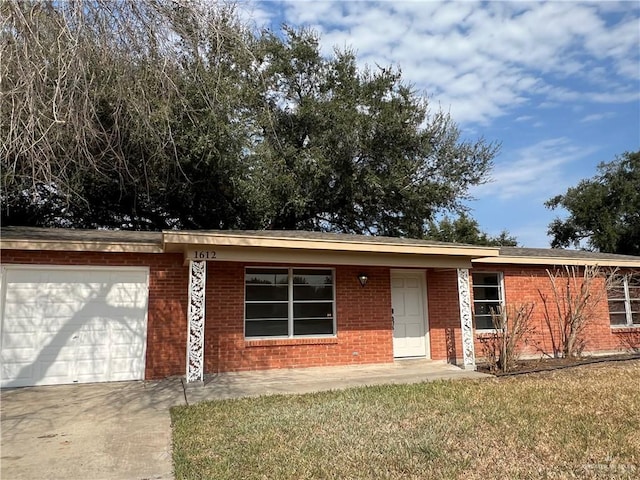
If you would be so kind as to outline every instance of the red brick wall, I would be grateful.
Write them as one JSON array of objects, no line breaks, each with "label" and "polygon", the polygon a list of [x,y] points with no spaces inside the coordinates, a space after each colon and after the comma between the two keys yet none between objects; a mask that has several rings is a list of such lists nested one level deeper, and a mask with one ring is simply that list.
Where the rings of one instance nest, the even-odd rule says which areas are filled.
[{"label": "red brick wall", "polygon": [[[390,269],[385,267],[363,267],[335,266],[337,338],[261,340],[244,340],[244,264],[229,262],[209,262],[207,276],[205,338],[205,373],[260,369],[393,362],[391,310]],[[2,263],[64,265],[147,266],[150,270],[148,332],[146,359],[146,378],[159,378],[170,375],[183,375],[185,371],[188,291],[188,269],[183,263],[183,254],[110,253],[3,250]],[[456,270],[427,270],[427,296],[431,357],[436,360],[459,361],[462,357]],[[500,271],[504,273],[506,304],[534,302],[533,320],[537,333],[532,339],[536,345],[524,348],[530,354],[551,353],[550,338],[546,329],[539,290],[550,296],[549,282],[544,267],[490,265],[476,267],[476,271]],[[597,308],[597,319],[586,331],[586,352],[609,351],[624,349],[630,340],[640,347],[640,334],[637,329],[613,329],[609,327],[608,307],[605,299]],[[356,277],[359,272],[366,272],[370,278],[367,287],[361,287]],[[476,355],[481,356],[481,344],[476,340]]]},{"label": "red brick wall", "polygon": [[[512,304],[533,303],[534,307],[531,320],[535,330],[535,334],[531,336],[531,344],[522,346],[523,353],[531,355],[553,354],[553,348],[548,326],[545,321],[544,306],[541,294],[547,298],[547,304],[552,313],[555,308],[550,281],[545,266],[522,266],[500,265],[483,266],[475,265],[474,271],[499,272],[504,272],[505,301],[507,305]],[[603,279],[597,279],[593,293],[592,298],[599,298],[598,302],[592,302],[590,309],[593,313],[593,320],[588,325],[584,332],[585,343],[584,348],[584,354],[603,352],[609,352],[627,349],[625,338],[634,333],[630,329],[610,328],[607,299]],[[481,345],[476,338],[476,356],[480,356],[482,352]]]},{"label": "red brick wall", "polygon": [[[243,332],[244,318],[244,264],[229,262],[209,262],[207,276],[205,338],[205,373],[213,372],[309,366],[393,362],[391,312],[390,273],[389,268],[369,267],[335,267],[337,338],[245,341]],[[2,254],[2,262],[8,264],[76,265],[117,266],[148,266],[150,271],[146,366],[146,378],[160,378],[170,375],[183,375],[185,371],[188,291],[188,268],[184,266],[182,254],[155,254],[35,251],[5,250]],[[363,270],[370,276],[366,288],[360,286],[356,276]]]},{"label": "red brick wall", "polygon": [[[207,275],[205,345],[205,372],[216,372],[281,368],[393,362],[391,311],[390,272],[388,268],[335,266],[337,338],[302,339],[244,340],[244,264],[229,262],[209,262]],[[369,275],[368,284],[363,289],[356,277],[362,270]]]},{"label": "red brick wall", "polygon": [[458,299],[457,270],[427,270],[427,279],[428,314],[431,349],[431,358],[435,360],[446,360],[450,363],[455,363],[462,358],[461,326]]},{"label": "red brick wall", "polygon": [[147,335],[146,368],[145,378],[150,379],[176,374],[184,374],[186,366],[186,310],[188,295],[188,270],[183,264],[183,254],[110,253],[3,250],[1,260],[5,264],[81,265],[108,266],[145,266],[150,268],[149,280],[148,319]]}]

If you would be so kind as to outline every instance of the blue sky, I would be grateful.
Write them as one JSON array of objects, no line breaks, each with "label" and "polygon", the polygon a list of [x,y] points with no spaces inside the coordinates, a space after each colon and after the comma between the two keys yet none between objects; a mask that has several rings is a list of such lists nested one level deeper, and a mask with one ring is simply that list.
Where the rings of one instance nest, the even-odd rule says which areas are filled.
[{"label": "blue sky", "polygon": [[400,66],[404,79],[426,95],[434,108],[448,110],[467,138],[481,137],[502,142],[501,152],[496,158],[491,182],[473,189],[474,200],[468,203],[472,215],[488,233],[497,234],[504,228],[518,238],[519,244],[531,247],[548,247],[550,240],[546,234],[547,226],[553,218],[567,213],[545,209],[544,202],[585,178],[595,176],[598,162],[611,160],[619,153],[640,149],[640,2],[512,2],[362,1],[247,1],[238,4],[241,15],[256,26],[278,30],[282,23],[313,28],[320,34],[322,50],[329,56],[335,47],[355,49],[361,65]]}]

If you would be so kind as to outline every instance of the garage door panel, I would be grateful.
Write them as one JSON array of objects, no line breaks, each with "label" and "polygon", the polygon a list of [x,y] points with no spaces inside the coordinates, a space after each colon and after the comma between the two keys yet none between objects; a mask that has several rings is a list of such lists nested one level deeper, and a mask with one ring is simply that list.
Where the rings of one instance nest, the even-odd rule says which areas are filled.
[{"label": "garage door panel", "polygon": [[123,373],[132,369],[139,369],[144,367],[144,359],[139,356],[139,351],[137,356],[130,356],[124,355],[120,356],[116,355],[112,355],[111,358],[110,367],[113,372],[119,372]]},{"label": "garage door panel", "polygon": [[[12,348],[9,353],[9,350],[5,350],[6,353],[10,355],[12,362],[8,363],[3,361],[3,365],[10,365],[13,363],[19,363],[22,365],[26,363],[32,363],[37,357],[37,350],[32,347],[26,347],[22,348]],[[5,376],[1,377],[5,379]],[[3,349],[5,348],[3,345]],[[5,357],[5,355],[2,356]]]},{"label": "garage door panel", "polygon": [[3,363],[1,368],[2,378],[5,379],[12,379],[11,386],[24,386],[33,385],[32,379],[35,377],[34,372],[34,364],[30,362],[25,362],[15,361],[11,363]]},{"label": "garage door panel", "polygon": [[[77,324],[85,321],[94,317],[102,317],[109,316],[109,305],[97,298],[87,297],[81,301],[77,299],[66,299],[58,301],[52,299],[46,306],[42,307],[45,316],[50,317],[61,317],[66,318],[70,321]],[[77,316],[77,319],[72,318]]]},{"label": "garage door panel", "polygon": [[73,303],[69,302],[67,303],[52,300],[41,308],[42,315],[49,319],[57,318],[62,319],[67,323],[76,315],[83,310],[82,306],[77,304],[79,303],[76,299]]},{"label": "garage door panel", "polygon": [[[72,383],[95,383],[109,381],[115,381],[109,377],[105,379],[104,374],[100,373],[90,374],[78,375],[77,380]],[[130,378],[126,378],[122,380],[131,380]]]},{"label": "garage door panel", "polygon": [[[74,360],[72,359],[63,359],[54,357],[50,358],[45,357],[37,363],[37,366],[40,371],[40,375],[43,379],[52,378],[64,378],[66,382],[72,382],[71,373]],[[46,384],[46,382],[41,382],[41,384]]]},{"label": "garage door panel", "polygon": [[10,323],[6,323],[3,327],[3,332],[7,334],[25,335],[26,334],[36,333],[40,330],[39,326],[42,322],[41,321],[35,322],[33,317],[23,317],[21,316],[16,318],[16,321]]},{"label": "garage door panel", "polygon": [[74,350],[76,358],[81,359],[96,359],[100,358],[103,361],[108,361],[110,354],[110,350],[111,348],[109,342],[102,341],[101,343],[97,343],[94,345],[89,344],[88,342],[83,344],[81,343],[74,345]]},{"label": "garage door panel", "polygon": [[16,386],[105,381],[114,380],[114,371],[118,380],[144,379],[144,365],[146,345],[146,324],[148,289],[146,269],[133,268],[97,269],[87,268],[69,269],[44,266],[38,269],[8,266],[3,276],[4,306],[2,322],[2,386]]},{"label": "garage door panel", "polygon": [[124,292],[110,291],[106,296],[106,300],[107,304],[115,308],[122,308],[122,307],[135,310],[136,309],[145,309],[147,300],[143,292],[129,292],[131,291]]},{"label": "garage door panel", "polygon": [[78,360],[75,365],[77,369],[76,376],[78,383],[94,382],[99,381],[110,381],[107,368],[108,364],[104,360],[106,359],[94,358],[96,359],[89,358]]},{"label": "garage door panel", "polygon": [[57,336],[68,338],[72,336],[75,331],[77,331],[78,326],[70,323],[68,317],[46,317],[42,322],[42,326],[37,330],[41,334],[47,334],[46,341],[44,336],[42,340],[47,342],[54,339]]},{"label": "garage door panel", "polygon": [[[35,332],[34,337],[38,337],[39,344],[41,349],[46,349],[50,350],[55,349],[61,349],[70,344],[73,338],[77,328],[67,323],[61,322],[56,319],[50,324],[45,322],[42,328]],[[46,318],[44,322],[49,321]]]},{"label": "garage door panel", "polygon": [[143,352],[141,348],[132,346],[124,345],[120,345],[114,346],[112,345],[110,349],[111,359],[122,359],[130,361],[133,361],[139,358]]},{"label": "garage door panel", "polygon": [[129,352],[129,355],[132,356],[138,355],[143,351],[143,346],[139,344],[139,342],[134,339],[127,341],[125,339],[121,339],[117,342],[111,342],[110,347],[115,356],[122,356],[121,352]]},{"label": "garage door panel", "polygon": [[79,380],[83,377],[87,377],[93,375],[105,376],[105,381],[110,379],[106,375],[110,366],[110,356],[108,348],[103,348],[91,349],[87,347],[81,347],[76,351],[75,362],[76,374]]},{"label": "garage door panel", "polygon": [[109,381],[121,381],[130,380],[130,376],[131,364],[124,362],[119,363],[115,362],[112,366],[112,370],[109,375]]},{"label": "garage door panel", "polygon": [[23,324],[25,320],[30,319],[39,314],[38,307],[35,303],[27,303],[27,301],[22,302],[14,299],[10,302],[5,300],[4,309],[5,314],[8,318],[21,320],[17,323]]},{"label": "garage door panel", "polygon": [[[71,375],[67,374],[62,370],[59,372],[53,369],[45,369],[39,374],[34,377],[38,380],[36,382],[32,382],[21,385],[10,385],[13,386],[36,386],[55,385],[64,384],[79,383],[74,381]],[[59,375],[56,373],[60,373]]]},{"label": "garage door panel", "polygon": [[84,284],[52,283],[44,284],[33,284],[33,288],[36,298],[41,298],[48,302],[55,301],[63,303],[70,302],[82,299],[98,297],[102,293],[102,289],[98,285]]},{"label": "garage door panel", "polygon": [[38,337],[30,334],[8,333],[3,333],[2,337],[2,352],[1,357],[4,364],[6,359],[9,358],[14,359],[17,361],[27,361],[35,359],[40,348],[40,342]]},{"label": "garage door panel", "polygon": [[110,332],[111,338],[111,344],[115,346],[116,345],[138,343],[140,335],[140,327],[132,328],[128,328],[111,328]]},{"label": "garage door panel", "polygon": [[38,341],[34,351],[36,355],[41,352],[51,355],[55,355],[63,358],[72,357],[75,349],[71,335],[64,335],[54,332],[50,332],[46,333],[42,332],[37,338]]},{"label": "garage door panel", "polygon": [[15,356],[18,358],[30,358],[33,356],[29,352],[35,351],[39,346],[37,339],[34,339],[24,335],[15,333],[7,333],[3,335],[1,344],[2,348],[2,360],[8,355]]},{"label": "garage door panel", "polygon": [[40,355],[46,355],[54,359],[57,357],[66,359],[73,358],[75,347],[71,338],[70,335],[60,335],[62,334],[52,332],[46,335],[42,334],[37,337],[38,341],[36,348],[34,350],[34,360]]},{"label": "garage door panel", "polygon": [[110,326],[113,337],[115,343],[119,343],[121,341],[129,341],[132,337],[139,336],[142,328],[144,325],[144,321],[135,320],[130,321],[120,322],[116,324],[111,324]]}]

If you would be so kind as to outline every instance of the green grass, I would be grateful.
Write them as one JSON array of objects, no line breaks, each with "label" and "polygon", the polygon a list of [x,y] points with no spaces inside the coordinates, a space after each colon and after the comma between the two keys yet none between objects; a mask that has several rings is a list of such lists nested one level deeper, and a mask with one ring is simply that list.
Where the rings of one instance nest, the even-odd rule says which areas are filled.
[{"label": "green grass", "polygon": [[175,472],[177,479],[325,479],[530,478],[640,478],[640,361],[587,366],[553,372],[475,381],[442,381],[410,385],[391,385],[294,396],[276,396],[213,402],[172,409]]}]

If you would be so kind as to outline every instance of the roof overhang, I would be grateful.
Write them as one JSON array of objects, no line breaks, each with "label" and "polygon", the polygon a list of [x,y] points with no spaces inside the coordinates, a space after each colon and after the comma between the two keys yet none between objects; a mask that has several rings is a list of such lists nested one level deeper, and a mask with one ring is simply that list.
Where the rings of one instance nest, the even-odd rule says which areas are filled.
[{"label": "roof overhang", "polygon": [[27,250],[32,251],[36,250],[55,251],[89,252],[134,253],[162,253],[163,251],[161,244],[150,242],[133,242],[111,241],[88,241],[74,240],[14,239],[6,240],[0,239],[0,249],[19,250]]},{"label": "roof overhang", "polygon": [[579,251],[489,247],[397,238],[322,233],[316,232],[260,231],[179,231],[147,232],[61,229],[45,229],[25,227],[6,227],[0,233],[0,249],[43,251],[150,253],[181,253],[186,260],[193,260],[315,264],[358,265],[428,268],[477,268],[483,265],[523,265],[556,266],[563,265],[640,268],[640,257],[606,254],[594,255]]},{"label": "roof overhang", "polygon": [[229,234],[214,232],[173,231],[163,231],[163,242],[165,251],[183,251],[186,244],[192,247],[217,246],[267,248],[298,250],[311,250],[374,253],[429,255],[444,255],[468,257],[474,258],[498,256],[499,248],[461,245],[407,243],[390,241],[378,242],[371,242],[362,240],[322,239],[299,238],[282,236],[278,237],[251,235]]},{"label": "roof overhang", "polygon": [[211,232],[163,231],[163,249],[168,252],[183,252],[186,260],[230,261],[314,264],[359,265],[404,267],[457,268],[471,268],[471,262],[473,258],[497,256],[499,252],[498,248],[454,245],[385,241],[368,241],[366,237],[336,238],[302,238],[291,236],[272,236],[256,234],[248,235]]},{"label": "roof overhang", "polygon": [[380,266],[415,268],[472,268],[471,258],[462,256],[405,254],[395,253],[347,251],[333,250],[313,250],[282,248],[246,247],[206,245],[202,246],[187,245],[184,251],[185,262],[189,260],[224,261],[251,263],[324,265],[347,265]]}]

